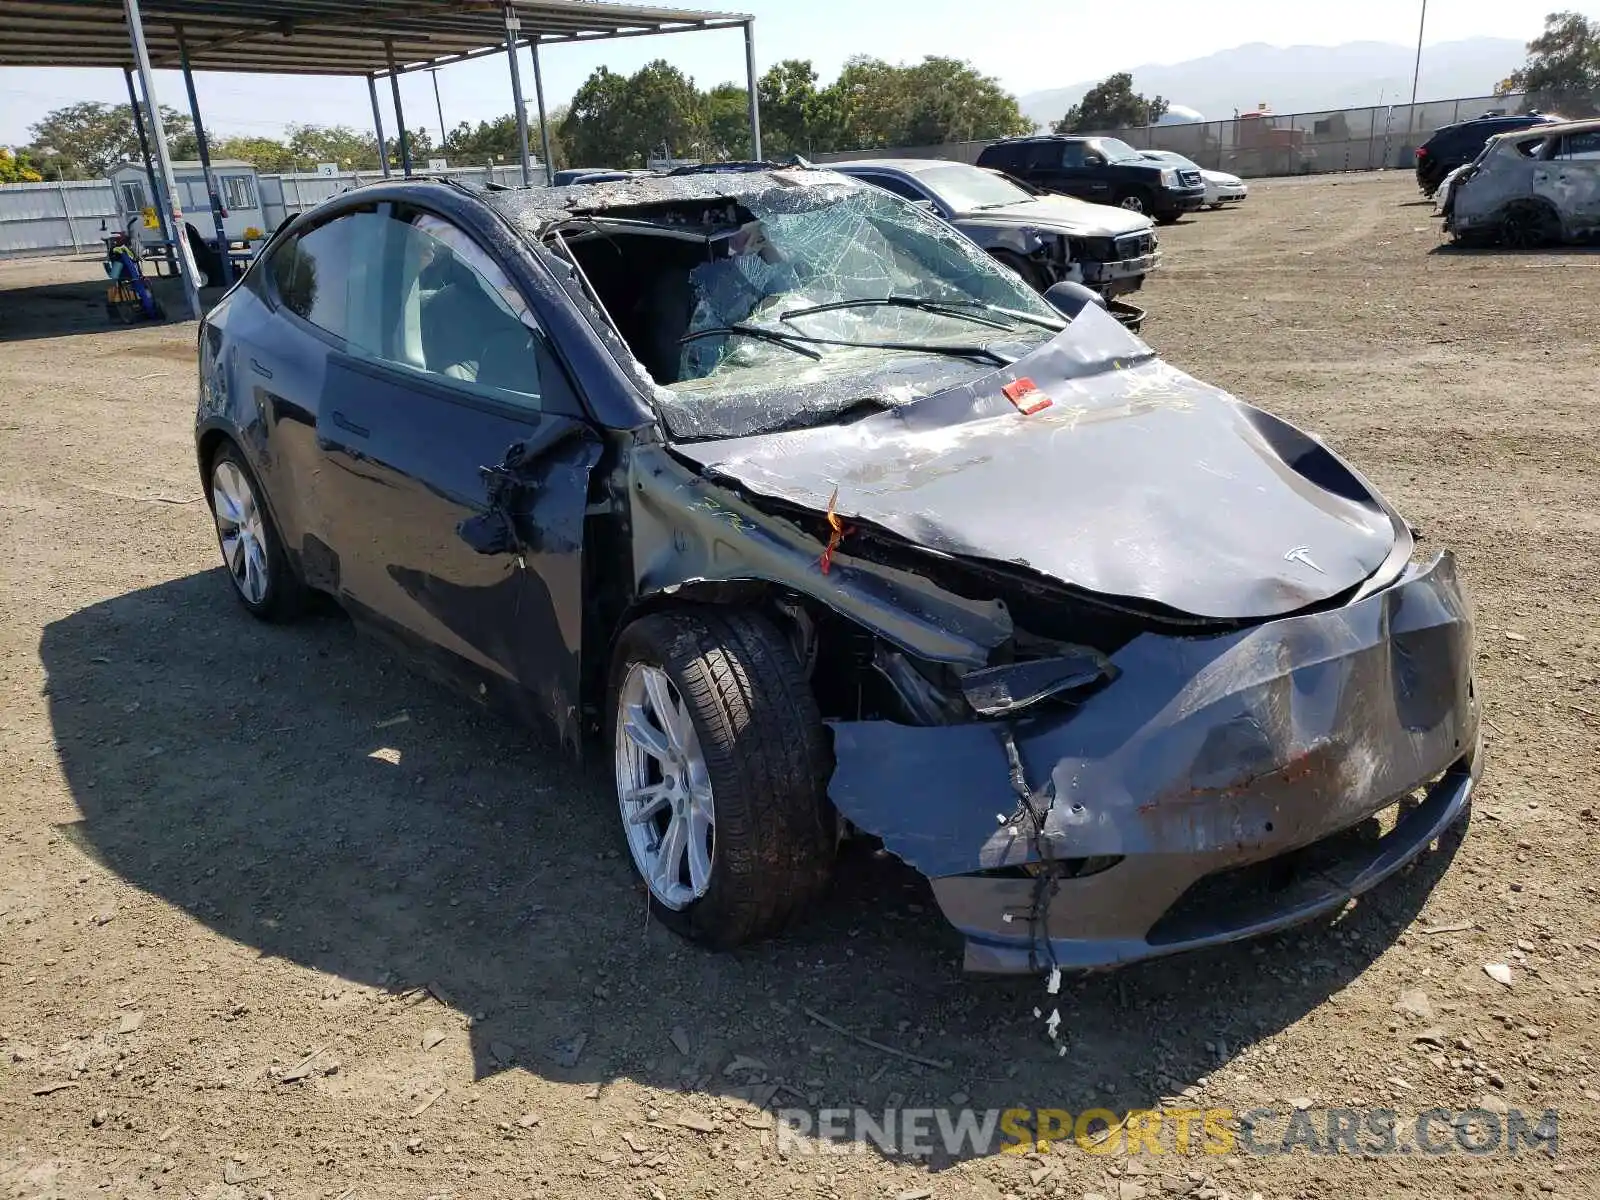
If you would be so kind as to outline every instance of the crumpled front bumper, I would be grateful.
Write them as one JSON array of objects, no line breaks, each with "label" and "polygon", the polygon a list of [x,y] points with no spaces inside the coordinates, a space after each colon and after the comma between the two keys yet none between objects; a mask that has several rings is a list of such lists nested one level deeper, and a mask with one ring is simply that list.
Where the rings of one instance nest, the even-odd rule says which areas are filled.
[{"label": "crumpled front bumper", "polygon": [[[945,916],[966,936],[966,969],[987,973],[1108,966],[1251,937],[1330,913],[1411,861],[1464,813],[1481,767],[1471,619],[1450,554],[1422,568],[1413,564],[1395,584],[1344,607],[1281,619],[1232,634],[1199,638],[1142,634],[1111,657],[1119,676],[1075,707],[1040,705],[1014,718],[932,728],[864,721],[834,725],[835,771],[828,790],[840,812],[928,877]],[[1373,817],[1397,805],[1398,821],[1379,837]],[[1015,746],[1020,779],[1008,754],[1007,737]]]},{"label": "crumpled front bumper", "polygon": [[1159,268],[1161,261],[1161,252],[1155,251],[1147,254],[1125,259],[1102,261],[1083,261],[1075,264],[1080,270],[1082,282],[1110,297],[1138,290],[1143,284],[1145,276]]}]

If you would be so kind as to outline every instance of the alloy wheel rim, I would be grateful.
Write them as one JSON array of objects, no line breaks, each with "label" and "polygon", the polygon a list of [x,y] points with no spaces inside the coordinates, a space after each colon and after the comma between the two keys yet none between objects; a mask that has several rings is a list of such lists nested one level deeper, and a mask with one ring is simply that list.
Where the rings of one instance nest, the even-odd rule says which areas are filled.
[{"label": "alloy wheel rim", "polygon": [[264,520],[252,488],[240,468],[231,461],[224,460],[214,469],[212,481],[213,508],[224,562],[239,593],[249,604],[258,605],[264,600],[269,584]]},{"label": "alloy wheel rim", "polygon": [[1120,205],[1123,209],[1136,212],[1144,212],[1144,207],[1140,198],[1136,196],[1128,196],[1123,199]]},{"label": "alloy wheel rim", "polygon": [[694,723],[681,696],[664,670],[644,663],[632,663],[619,691],[614,751],[617,797],[628,844],[636,866],[656,903],[673,910],[681,910],[705,894],[710,885],[715,841],[715,815],[709,775]]}]

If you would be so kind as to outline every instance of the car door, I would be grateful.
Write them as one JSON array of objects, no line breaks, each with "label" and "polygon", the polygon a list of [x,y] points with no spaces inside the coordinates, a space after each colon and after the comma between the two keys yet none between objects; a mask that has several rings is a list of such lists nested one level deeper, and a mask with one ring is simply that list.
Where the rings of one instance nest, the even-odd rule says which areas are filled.
[{"label": "car door", "polygon": [[351,295],[344,347],[330,352],[317,428],[324,475],[319,496],[339,570],[339,595],[353,611],[421,651],[431,665],[554,725],[563,740],[577,738],[583,591],[583,524],[589,475],[600,445],[531,307],[498,261],[458,226],[431,212],[385,204],[362,228],[352,228],[352,253],[366,264]]},{"label": "car door", "polygon": [[1045,164],[1041,166],[1046,188],[1086,200],[1109,199],[1110,187],[1092,170],[1092,159],[1096,156],[1087,143],[1075,141],[1056,143],[1039,143],[1039,149],[1046,152]]},{"label": "car door", "polygon": [[1545,156],[1534,168],[1534,193],[1549,200],[1560,214],[1564,228],[1570,234],[1600,225],[1600,129],[1567,133],[1545,149]]},{"label": "car door", "polygon": [[228,325],[230,363],[226,364],[245,409],[236,422],[257,451],[256,464],[279,526],[308,583],[320,589],[336,585],[318,493],[322,478],[317,429],[330,353],[343,346],[351,271],[351,224],[376,211],[376,206],[366,204],[298,232],[271,245],[262,266],[249,277],[239,300],[248,294],[250,303],[231,303]]}]

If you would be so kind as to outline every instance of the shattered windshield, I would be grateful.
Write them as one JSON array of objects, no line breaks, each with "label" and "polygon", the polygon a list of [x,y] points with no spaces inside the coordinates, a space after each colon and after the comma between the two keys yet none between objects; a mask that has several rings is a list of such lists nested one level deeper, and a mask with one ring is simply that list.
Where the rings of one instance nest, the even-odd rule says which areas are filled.
[{"label": "shattered windshield", "polygon": [[675,377],[656,398],[672,434],[684,438],[739,436],[827,421],[853,409],[889,407],[919,398],[1026,354],[1062,328],[1060,315],[1014,275],[943,223],[890,194],[863,187],[820,197],[816,205],[765,206],[753,198],[744,203],[751,218],[725,244],[726,251],[688,271],[693,305]]}]

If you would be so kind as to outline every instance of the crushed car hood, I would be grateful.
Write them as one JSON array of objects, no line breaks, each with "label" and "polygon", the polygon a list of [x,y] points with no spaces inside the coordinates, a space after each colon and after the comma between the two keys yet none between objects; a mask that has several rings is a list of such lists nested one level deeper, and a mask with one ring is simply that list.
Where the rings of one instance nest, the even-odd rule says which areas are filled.
[{"label": "crushed car hood", "polygon": [[1047,227],[1078,237],[1112,237],[1151,231],[1153,226],[1149,219],[1141,214],[1111,206],[1095,204],[1066,196],[1050,195],[1026,202],[994,208],[984,208],[956,214],[958,220],[1010,225]]},{"label": "crushed car hood", "polygon": [[[1091,306],[1059,335],[1015,364],[913,402],[857,421],[733,439],[678,444],[677,450],[717,481],[818,512],[832,510],[849,525],[866,525],[945,554],[1003,564],[1098,594],[1152,604],[1204,619],[1263,619],[1294,612],[1350,592],[1384,564],[1404,527],[1361,478],[1319,442],[1274,417],[1168,366],[1106,314]],[[1024,377],[1051,399],[1049,407],[1025,416],[1001,389]],[[848,531],[839,552],[850,552]]]}]

